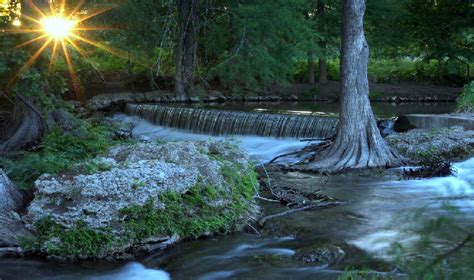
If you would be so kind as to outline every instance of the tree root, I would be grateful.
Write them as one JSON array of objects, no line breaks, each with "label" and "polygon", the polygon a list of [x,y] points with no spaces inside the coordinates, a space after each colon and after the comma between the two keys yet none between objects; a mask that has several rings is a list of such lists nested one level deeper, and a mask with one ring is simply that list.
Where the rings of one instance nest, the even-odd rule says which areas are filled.
[{"label": "tree root", "polygon": [[292,209],[279,213],[267,216],[258,220],[258,226],[263,227],[266,221],[279,217],[280,217],[292,214],[303,211],[311,210],[316,209],[321,209],[334,207],[340,205],[344,204],[347,202],[335,201],[333,202],[329,202],[317,203],[300,207],[298,208]]}]

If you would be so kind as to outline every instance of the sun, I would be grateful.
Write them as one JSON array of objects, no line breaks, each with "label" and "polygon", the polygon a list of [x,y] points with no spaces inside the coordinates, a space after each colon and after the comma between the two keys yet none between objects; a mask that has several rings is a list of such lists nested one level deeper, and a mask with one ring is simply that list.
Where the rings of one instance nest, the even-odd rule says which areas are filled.
[{"label": "sun", "polygon": [[41,23],[43,28],[43,32],[53,38],[63,40],[69,36],[73,35],[73,29],[76,24],[77,23],[73,20],[58,16],[54,16],[52,17],[46,17],[41,20]]},{"label": "sun", "polygon": [[17,12],[20,17],[13,20],[11,23],[12,28],[0,30],[0,36],[14,33],[31,34],[35,35],[29,40],[16,46],[16,48],[22,48],[37,42],[43,42],[37,50],[21,68],[9,82],[7,88],[14,84],[21,76],[24,71],[31,67],[41,54],[48,50],[50,54],[50,71],[55,64],[58,54],[61,53],[67,66],[76,95],[77,99],[83,101],[84,97],[82,96],[79,83],[70,52],[73,50],[88,61],[89,61],[87,54],[80,46],[80,44],[85,44],[102,49],[120,57],[127,57],[127,53],[121,50],[99,43],[88,37],[90,31],[111,29],[106,27],[87,26],[85,22],[96,16],[118,7],[118,5],[109,5],[104,8],[94,11],[82,9],[82,5],[87,1],[81,0],[77,6],[69,8],[65,0],[48,1],[50,5],[48,9],[42,10],[30,0],[29,2],[35,14],[26,14]]}]

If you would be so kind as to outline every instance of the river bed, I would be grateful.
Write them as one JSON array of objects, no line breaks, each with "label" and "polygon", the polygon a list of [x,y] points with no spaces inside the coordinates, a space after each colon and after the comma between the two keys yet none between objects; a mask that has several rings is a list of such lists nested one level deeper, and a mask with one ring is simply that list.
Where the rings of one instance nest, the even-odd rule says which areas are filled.
[{"label": "river bed", "polygon": [[[428,216],[435,216],[446,212],[444,202],[449,201],[467,215],[462,217],[462,224],[474,225],[474,159],[455,164],[456,176],[421,180],[400,180],[400,170],[395,169],[388,173],[373,174],[361,176],[353,175],[332,176],[322,193],[349,203],[333,208],[303,212],[278,219],[277,225],[280,230],[271,234],[260,235],[252,231],[225,236],[220,236],[181,243],[170,249],[134,263],[118,263],[88,262],[77,264],[57,264],[36,260],[0,259],[0,279],[98,279],[102,280],[131,279],[288,279],[337,279],[346,266],[372,266],[391,262],[393,257],[390,253],[391,246],[395,241],[408,245],[419,237],[408,230],[417,224],[410,216],[422,207]],[[234,136],[230,138],[250,154],[256,163],[265,163],[277,155],[301,148],[309,143],[292,139],[281,139],[251,136]],[[194,134],[169,128],[160,127],[136,118],[119,115],[121,121],[135,123],[134,134],[150,141],[157,140],[171,141],[216,138],[226,138]],[[330,244],[340,247],[344,252],[343,260],[332,266],[307,264],[290,260],[299,250],[317,244]],[[267,213],[280,211],[282,206],[264,202],[262,206]],[[310,174],[292,173],[295,178],[318,182]],[[403,277],[395,273],[394,277]]]}]

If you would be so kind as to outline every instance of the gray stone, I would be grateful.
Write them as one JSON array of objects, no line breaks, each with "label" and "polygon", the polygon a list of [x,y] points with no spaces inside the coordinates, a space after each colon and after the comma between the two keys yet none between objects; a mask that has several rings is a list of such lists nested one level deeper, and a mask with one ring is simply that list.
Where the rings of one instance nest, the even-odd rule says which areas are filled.
[{"label": "gray stone", "polygon": [[414,114],[406,115],[407,120],[414,126],[421,129],[446,128],[457,126],[461,126],[467,129],[474,130],[474,113],[456,113],[454,114],[438,114],[434,115],[426,114]]},{"label": "gray stone", "polygon": [[[122,145],[113,148],[104,156],[95,160],[107,163],[111,170],[88,175],[73,175],[51,176],[46,174],[40,177],[35,183],[35,198],[31,203],[26,214],[23,218],[29,229],[35,230],[35,222],[47,217],[66,228],[74,228],[79,222],[84,223],[89,228],[111,228],[113,235],[119,237],[123,232],[123,228],[119,225],[123,218],[122,209],[137,206],[144,206],[151,198],[155,203],[156,209],[162,209],[167,206],[159,199],[159,195],[166,192],[186,193],[193,187],[198,185],[212,186],[219,196],[208,201],[208,205],[217,209],[223,209],[232,202],[232,187],[221,172],[221,166],[242,166],[242,173],[250,165],[249,156],[237,149],[235,145],[227,142],[209,140],[196,142],[182,142],[159,144],[153,142]],[[159,248],[163,245],[157,244],[172,238],[168,236],[152,236],[149,247],[147,244],[126,244],[118,248],[111,248],[105,255],[97,256],[99,258],[107,258],[114,254],[123,252],[128,248]],[[250,217],[255,215],[258,208],[253,201],[249,206],[248,214],[241,216],[244,225]],[[58,240],[51,239],[49,245],[57,245]]]},{"label": "gray stone", "polygon": [[416,129],[403,133],[390,134],[386,139],[390,145],[407,158],[416,163],[423,159],[427,154],[436,154],[441,156],[450,160],[465,160],[474,154],[474,130],[467,130],[462,127],[450,127],[452,128],[432,129]]},{"label": "gray stone", "polygon": [[127,103],[142,102],[149,102],[151,103],[156,102],[169,101],[171,93],[166,91],[154,91],[150,92],[138,93],[128,92],[105,94],[97,95],[90,99],[87,103],[88,108],[95,111],[100,110],[106,110],[111,108],[114,106],[120,106]]}]

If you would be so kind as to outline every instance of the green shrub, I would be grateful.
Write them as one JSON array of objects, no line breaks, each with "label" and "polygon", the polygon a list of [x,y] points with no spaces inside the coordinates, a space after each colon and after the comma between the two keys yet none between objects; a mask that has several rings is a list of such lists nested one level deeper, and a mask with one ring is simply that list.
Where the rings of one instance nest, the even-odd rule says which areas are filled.
[{"label": "green shrub", "polygon": [[468,84],[465,87],[463,92],[457,101],[457,111],[460,112],[474,112],[474,81],[473,81]]},{"label": "green shrub", "polygon": [[[443,77],[440,77],[439,71],[441,66],[438,60],[418,61],[414,60],[398,58],[390,59],[370,59],[368,66],[368,72],[369,80],[373,82],[382,83],[417,82],[418,83],[442,83],[455,85],[462,81],[468,79],[465,65],[453,62],[445,63]],[[293,66],[292,75],[293,80],[299,82],[307,82],[307,60],[296,60]],[[339,81],[340,77],[340,60],[336,58],[327,61],[327,72],[329,80]],[[318,76],[318,67],[315,67],[315,75]]]}]

